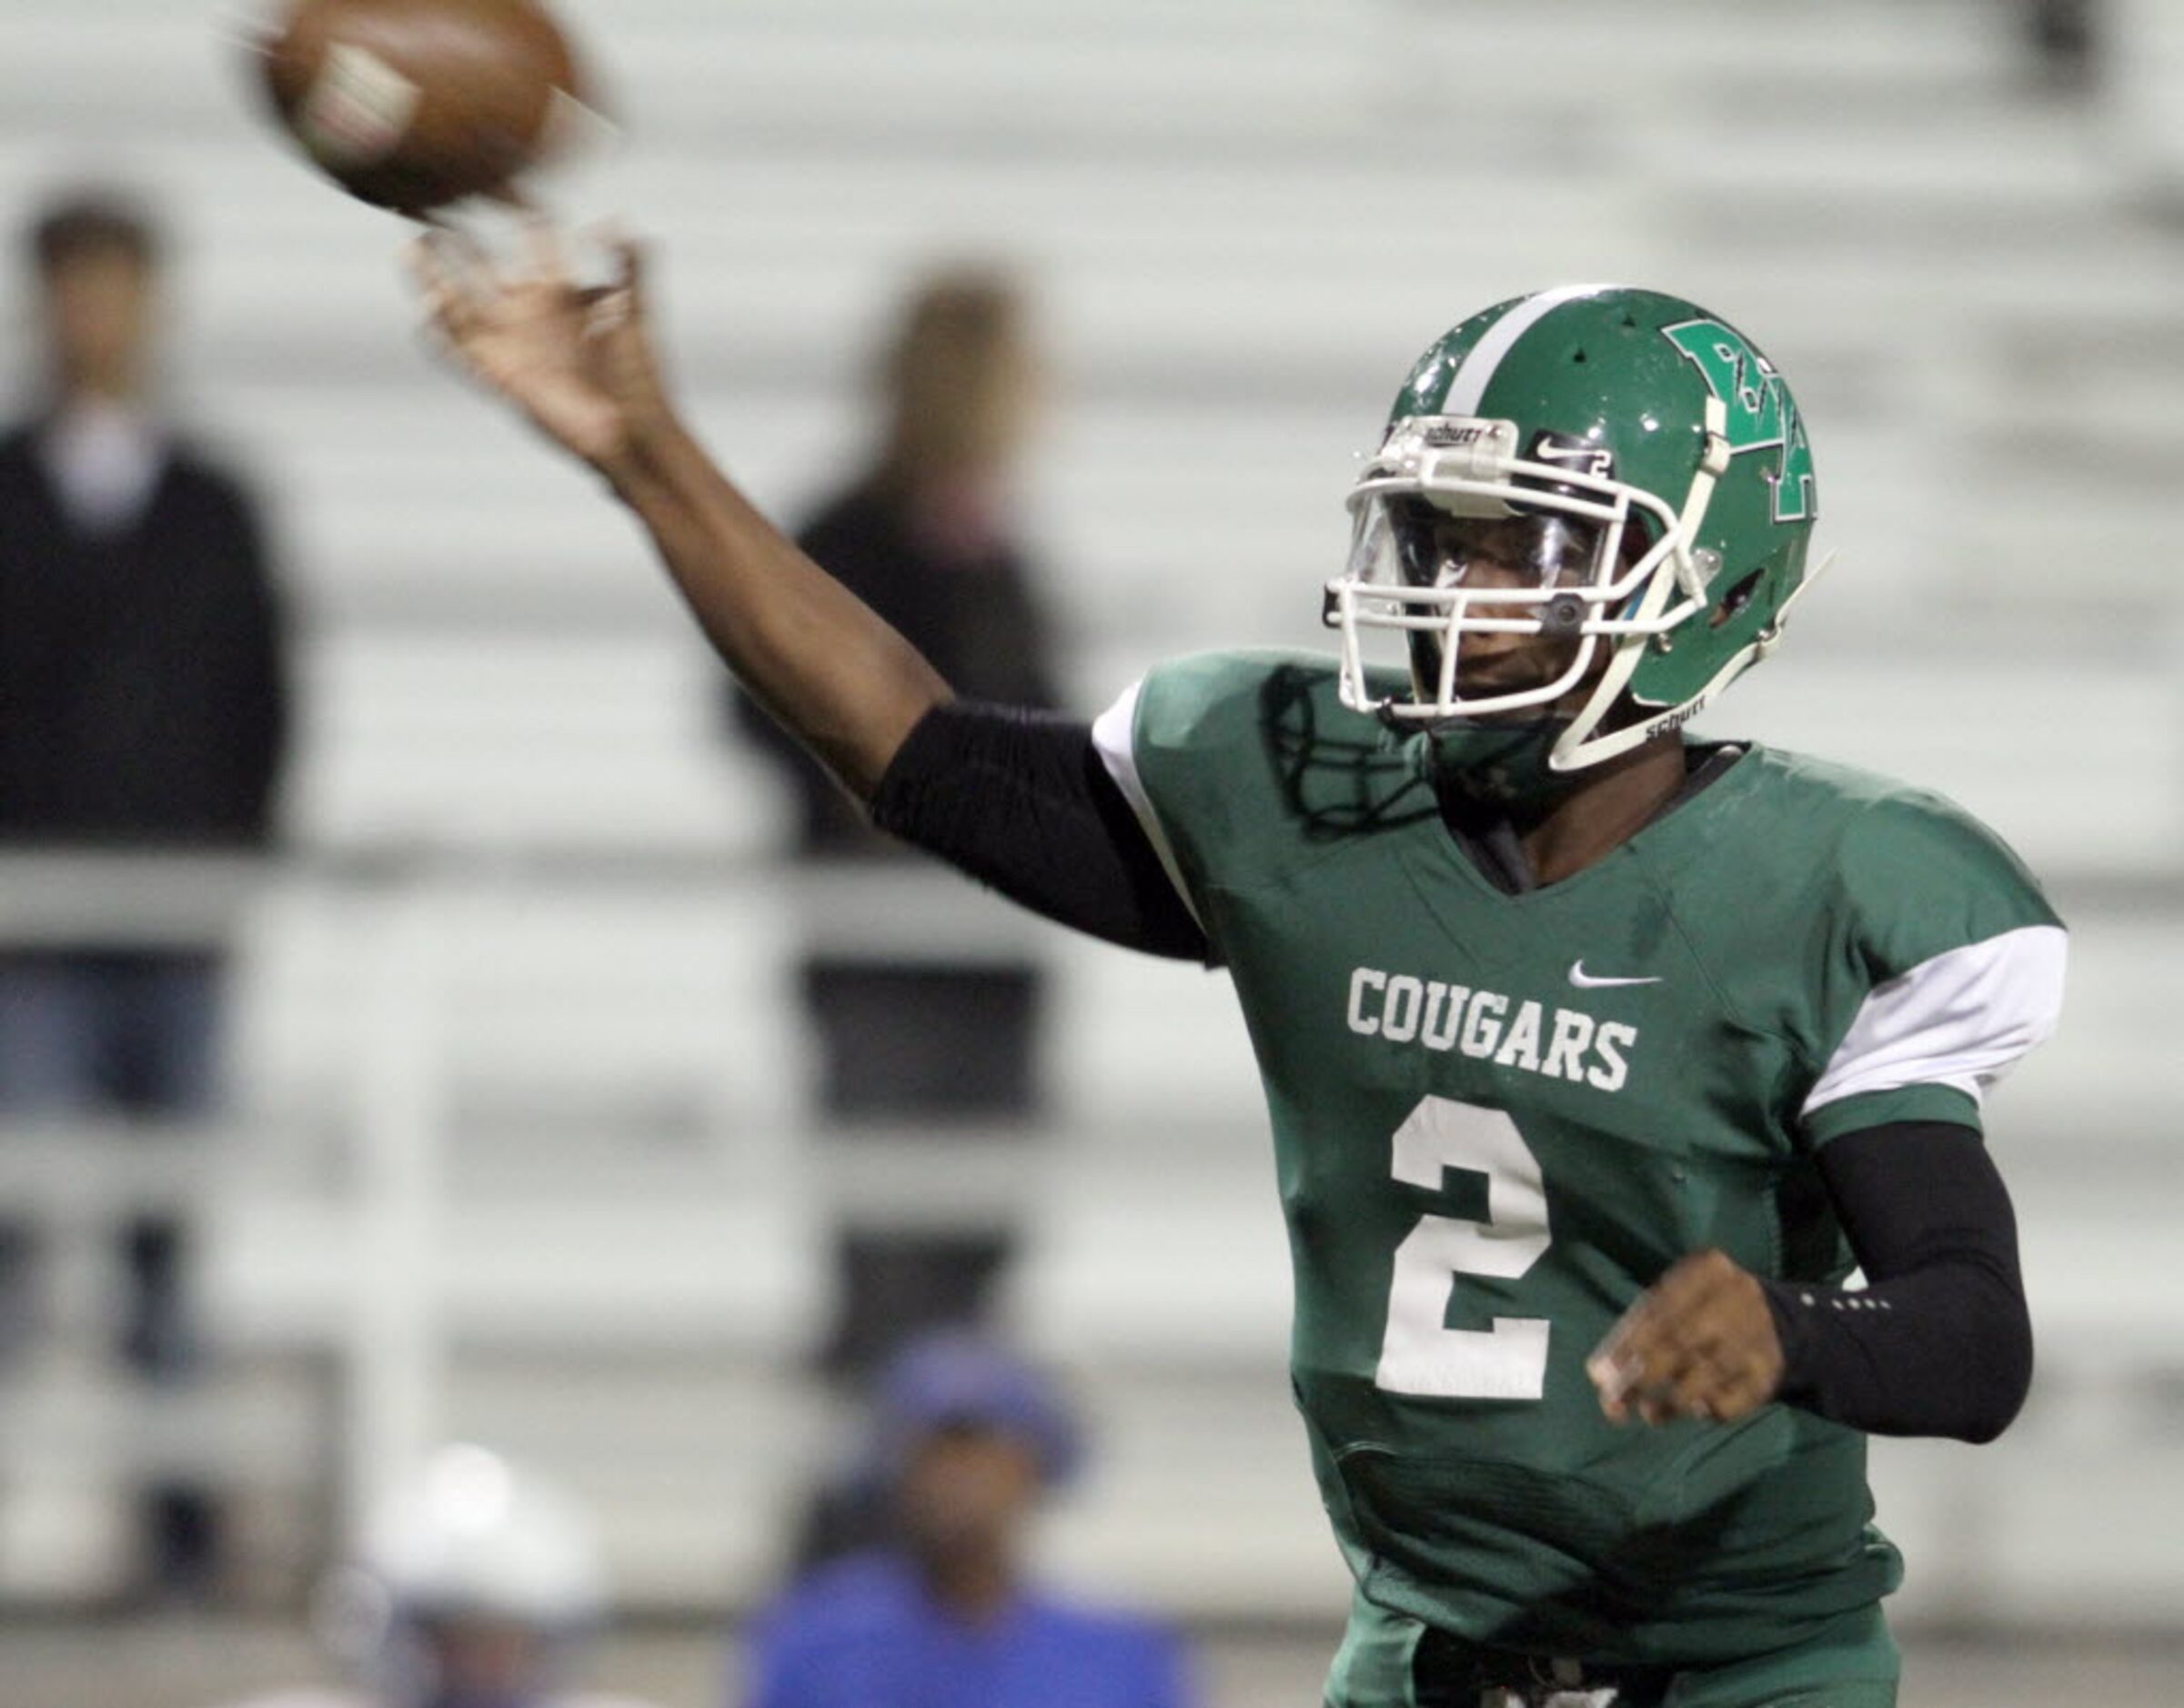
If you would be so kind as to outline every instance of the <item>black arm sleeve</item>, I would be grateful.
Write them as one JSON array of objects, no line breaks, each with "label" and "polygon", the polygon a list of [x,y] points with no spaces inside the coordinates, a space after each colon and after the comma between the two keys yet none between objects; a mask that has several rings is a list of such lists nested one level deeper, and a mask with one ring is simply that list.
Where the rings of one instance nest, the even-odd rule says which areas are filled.
[{"label": "black arm sleeve", "polygon": [[1819,1151],[1819,1170],[1869,1284],[1864,1292],[1847,1292],[1791,1281],[1763,1281],[1786,1361],[1782,1400],[1873,1433],[1991,1441],[2014,1419],[2025,1398],[2032,1372],[2032,1338],[2019,1268],[2013,1209],[2006,1189],[1977,1130],[1944,1122],[1902,1122],[1842,1135]]},{"label": "black arm sleeve", "polygon": [[959,700],[936,707],[917,724],[891,764],[870,803],[872,820],[881,829],[931,853],[1047,918],[1123,946],[1170,958],[1209,960],[1210,946],[1094,746],[1089,725],[1062,716]]}]

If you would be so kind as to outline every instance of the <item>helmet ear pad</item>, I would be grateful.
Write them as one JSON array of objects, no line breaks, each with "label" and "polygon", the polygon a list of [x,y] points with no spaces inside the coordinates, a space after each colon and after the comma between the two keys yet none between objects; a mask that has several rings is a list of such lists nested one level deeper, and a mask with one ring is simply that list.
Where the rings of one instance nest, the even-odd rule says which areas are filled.
[{"label": "helmet ear pad", "polygon": [[1696,697],[1718,690],[1756,658],[1747,658],[1732,668],[1731,662],[1762,646],[1779,628],[1785,608],[1805,581],[1807,541],[1802,535],[1761,563],[1718,570],[1706,583],[1707,606],[1662,645],[1649,646],[1632,676],[1629,692],[1639,704],[1654,709],[1684,706]]}]

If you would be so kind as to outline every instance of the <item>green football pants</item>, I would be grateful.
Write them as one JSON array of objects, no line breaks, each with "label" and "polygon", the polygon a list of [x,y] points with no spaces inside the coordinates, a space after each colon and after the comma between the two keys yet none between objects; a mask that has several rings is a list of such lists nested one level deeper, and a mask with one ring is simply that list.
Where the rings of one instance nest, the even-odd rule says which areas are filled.
[{"label": "green football pants", "polygon": [[1901,1659],[1877,1605],[1845,1613],[1800,1643],[1736,1661],[1701,1667],[1591,1668],[1474,1648],[1359,1598],[1327,1683],[1325,1708],[1896,1708]]}]

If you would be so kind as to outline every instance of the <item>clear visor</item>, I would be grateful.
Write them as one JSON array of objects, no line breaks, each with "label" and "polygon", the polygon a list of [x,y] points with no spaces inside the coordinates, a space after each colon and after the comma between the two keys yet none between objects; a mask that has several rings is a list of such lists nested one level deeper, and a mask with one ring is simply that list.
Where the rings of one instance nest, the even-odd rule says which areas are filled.
[{"label": "clear visor", "polygon": [[1492,518],[1454,515],[1419,496],[1394,496],[1380,505],[1398,579],[1405,586],[1421,588],[1507,587],[1548,590],[1590,583],[1599,561],[1605,529],[1598,520],[1552,513]]}]

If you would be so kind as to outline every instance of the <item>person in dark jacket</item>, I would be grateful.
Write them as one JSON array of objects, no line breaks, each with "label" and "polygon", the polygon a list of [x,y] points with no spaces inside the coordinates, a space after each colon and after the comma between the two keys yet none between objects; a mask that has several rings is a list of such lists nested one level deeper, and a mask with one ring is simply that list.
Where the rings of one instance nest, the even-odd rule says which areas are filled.
[{"label": "person in dark jacket", "polygon": [[[0,437],[0,850],[263,850],[273,837],[275,791],[288,729],[282,620],[260,521],[246,490],[164,420],[156,397],[162,244],[147,215],[114,192],[88,191],[58,198],[31,223],[25,242],[44,359],[43,388],[29,417]],[[81,942],[0,945],[0,1115],[17,1121],[104,1114],[156,1123],[201,1118],[216,1102],[224,948],[216,941],[178,949],[100,940],[87,929]],[[184,1231],[171,1214],[141,1216],[123,1231],[124,1259],[131,1281],[120,1349],[131,1366],[153,1380],[181,1377],[196,1353],[180,1292]],[[196,1572],[209,1549],[208,1516],[196,1495],[168,1489],[150,1497],[161,1572]],[[20,1341],[34,1321],[31,1232],[22,1225],[0,1225],[0,1311]]]},{"label": "person in dark jacket", "polygon": [[[1047,708],[1058,703],[1052,638],[1013,511],[1014,488],[1040,385],[1026,298],[1005,274],[968,264],[937,270],[907,293],[877,367],[880,442],[863,468],[820,504],[799,534],[805,549],[948,669],[966,696]],[[1035,1115],[1042,980],[1030,962],[917,960],[813,952],[802,967],[804,996],[821,1060],[820,1106],[838,1122],[965,1122],[986,1133],[1022,1131]],[[830,1371],[854,1380],[868,1375],[905,1336],[929,1326],[975,1321],[1009,1251],[1008,1231],[989,1226],[904,1230],[866,1224],[840,1231],[840,1306],[822,1361]],[[751,701],[736,697],[740,730],[782,768],[796,803],[795,855],[818,862],[921,859],[872,830],[847,795]]]},{"label": "person in dark jacket", "polygon": [[[1026,303],[1019,288],[998,270],[965,266],[939,270],[909,292],[876,370],[881,437],[868,465],[820,502],[798,532],[799,542],[868,604],[961,675],[967,695],[1049,708],[1059,698],[1050,628],[1014,514],[1014,488],[1038,397],[1039,379]],[[800,856],[904,858],[901,845],[873,831],[846,795],[755,706],[740,697],[741,731],[781,760],[796,791]]]}]

